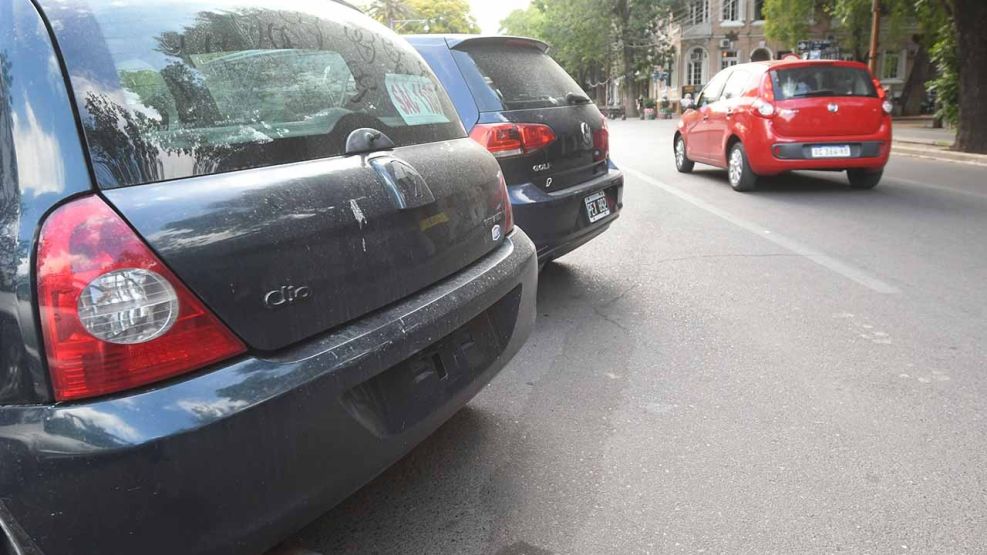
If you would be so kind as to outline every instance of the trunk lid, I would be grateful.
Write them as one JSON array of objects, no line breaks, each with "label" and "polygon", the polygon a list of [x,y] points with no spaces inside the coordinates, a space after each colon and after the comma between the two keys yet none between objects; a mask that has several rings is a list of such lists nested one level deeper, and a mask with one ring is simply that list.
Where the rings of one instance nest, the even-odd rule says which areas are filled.
[{"label": "trunk lid", "polygon": [[370,158],[376,164],[396,159],[418,170],[435,202],[402,208],[388,183],[363,156],[265,168],[106,191],[105,196],[173,270],[229,327],[254,349],[272,351],[323,332],[414,293],[458,271],[496,247],[503,239],[491,233],[493,226],[504,224],[497,163],[469,138],[443,144],[408,147]]},{"label": "trunk lid", "polygon": [[606,140],[600,138],[606,131],[604,118],[594,104],[501,112],[492,117],[487,114],[481,114],[481,121],[507,121],[520,124],[540,124],[549,126],[556,137],[555,141],[546,147],[523,155],[499,159],[507,184],[517,184],[531,182],[547,191],[561,190],[590,180],[608,171]]},{"label": "trunk lid", "polygon": [[809,62],[803,65],[785,66],[770,72],[778,114],[773,121],[775,131],[783,137],[829,137],[863,135],[874,133],[880,128],[885,115],[871,76],[866,68],[836,63]]}]

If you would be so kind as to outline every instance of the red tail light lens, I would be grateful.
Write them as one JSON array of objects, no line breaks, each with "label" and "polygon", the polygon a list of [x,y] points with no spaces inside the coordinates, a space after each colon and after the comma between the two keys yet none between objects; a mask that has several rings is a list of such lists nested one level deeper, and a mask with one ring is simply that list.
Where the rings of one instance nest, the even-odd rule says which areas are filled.
[{"label": "red tail light lens", "polygon": [[771,76],[771,72],[767,72],[763,75],[759,89],[759,97],[768,103],[774,102],[775,98]]},{"label": "red tail light lens", "polygon": [[609,150],[609,132],[606,118],[602,118],[602,127],[593,132],[594,144],[594,161],[598,162],[606,160],[608,158]]},{"label": "red tail light lens", "polygon": [[68,203],[50,215],[42,228],[37,259],[38,300],[47,357],[56,399],[60,401],[74,400],[113,393],[155,382],[201,368],[244,352],[246,347],[167,268],[116,213],[99,198],[92,196]]},{"label": "red tail light lens", "polygon": [[502,123],[498,124],[477,124],[470,133],[470,137],[482,145],[496,157],[506,157],[526,154],[544,148],[556,140],[556,136],[549,126],[541,124],[523,124]]}]

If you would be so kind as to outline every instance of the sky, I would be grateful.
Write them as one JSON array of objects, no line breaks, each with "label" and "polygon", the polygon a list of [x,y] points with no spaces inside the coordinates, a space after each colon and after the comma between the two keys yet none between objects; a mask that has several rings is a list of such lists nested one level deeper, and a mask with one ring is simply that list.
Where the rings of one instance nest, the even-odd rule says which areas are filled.
[{"label": "sky", "polygon": [[499,23],[503,19],[513,10],[527,7],[531,0],[470,0],[471,9],[473,14],[481,28],[483,34],[496,34],[499,30]]}]

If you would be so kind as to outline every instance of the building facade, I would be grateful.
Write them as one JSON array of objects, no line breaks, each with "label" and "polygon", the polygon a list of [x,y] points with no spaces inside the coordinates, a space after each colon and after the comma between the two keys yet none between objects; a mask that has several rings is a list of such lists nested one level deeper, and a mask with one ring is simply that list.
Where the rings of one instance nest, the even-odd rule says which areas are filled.
[{"label": "building facade", "polygon": [[[696,94],[717,72],[732,65],[754,61],[779,59],[792,52],[786,46],[765,36],[764,0],[690,0],[668,28],[668,35],[675,54],[666,65],[656,68],[649,84],[649,94],[656,99],[667,98],[676,103],[686,94]],[[900,91],[910,70],[915,48],[910,46],[910,40],[901,39],[882,49],[878,64],[877,76],[893,95]],[[811,24],[808,39],[824,39],[839,35],[839,29],[831,27],[829,18],[821,17]],[[853,60],[853,54],[846,53],[840,57]]]}]

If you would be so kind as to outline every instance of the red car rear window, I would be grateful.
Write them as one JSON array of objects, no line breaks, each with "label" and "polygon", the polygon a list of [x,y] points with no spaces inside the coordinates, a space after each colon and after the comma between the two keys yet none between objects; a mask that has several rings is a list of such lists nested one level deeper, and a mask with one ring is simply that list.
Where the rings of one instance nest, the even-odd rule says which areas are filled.
[{"label": "red car rear window", "polygon": [[779,100],[808,97],[856,96],[878,97],[870,75],[867,71],[861,68],[835,65],[814,64],[812,65],[775,70],[771,72],[775,97]]}]

